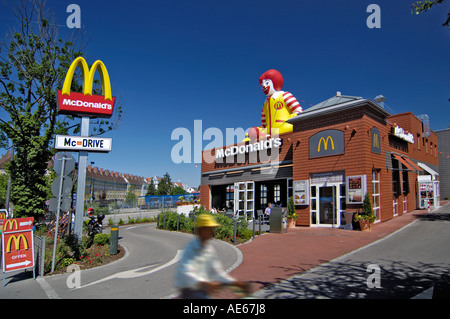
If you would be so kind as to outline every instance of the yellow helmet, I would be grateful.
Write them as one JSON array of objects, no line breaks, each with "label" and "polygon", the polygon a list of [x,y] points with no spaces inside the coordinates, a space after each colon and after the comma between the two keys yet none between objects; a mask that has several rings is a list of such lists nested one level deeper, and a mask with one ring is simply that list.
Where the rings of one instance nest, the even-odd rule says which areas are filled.
[{"label": "yellow helmet", "polygon": [[220,224],[216,222],[215,218],[211,215],[207,214],[201,214],[197,217],[196,222],[196,226],[197,228],[204,227],[215,227],[220,226]]}]

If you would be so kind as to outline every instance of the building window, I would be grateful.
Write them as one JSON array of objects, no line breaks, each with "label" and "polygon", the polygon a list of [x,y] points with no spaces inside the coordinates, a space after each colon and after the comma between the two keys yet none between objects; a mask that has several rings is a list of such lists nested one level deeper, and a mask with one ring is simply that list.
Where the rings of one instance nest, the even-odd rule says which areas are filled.
[{"label": "building window", "polygon": [[274,201],[275,203],[279,203],[281,199],[281,186],[279,184],[275,184],[277,185],[274,185]]},{"label": "building window", "polygon": [[266,207],[267,205],[267,186],[265,184],[261,184],[260,187],[260,207]]},{"label": "building window", "polygon": [[229,208],[233,208],[234,206],[234,184],[229,184],[231,185],[227,185],[226,190],[226,207]]},{"label": "building window", "polygon": [[373,169],[372,176],[372,189],[373,209],[374,215],[376,216],[376,220],[379,221],[381,217],[380,210],[380,171],[374,170]]}]

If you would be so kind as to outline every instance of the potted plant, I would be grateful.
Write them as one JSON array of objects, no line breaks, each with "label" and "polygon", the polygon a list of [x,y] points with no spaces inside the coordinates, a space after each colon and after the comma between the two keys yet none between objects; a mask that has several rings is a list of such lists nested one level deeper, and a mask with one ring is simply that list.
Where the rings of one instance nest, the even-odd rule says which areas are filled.
[{"label": "potted plant", "polygon": [[296,224],[296,221],[298,217],[296,213],[294,201],[293,197],[292,196],[289,198],[288,205],[288,228],[294,228]]},{"label": "potted plant", "polygon": [[370,230],[372,225],[376,218],[373,212],[371,204],[369,195],[367,194],[366,193],[363,203],[361,212],[358,211],[355,216],[354,219],[359,222],[360,228],[362,230]]}]

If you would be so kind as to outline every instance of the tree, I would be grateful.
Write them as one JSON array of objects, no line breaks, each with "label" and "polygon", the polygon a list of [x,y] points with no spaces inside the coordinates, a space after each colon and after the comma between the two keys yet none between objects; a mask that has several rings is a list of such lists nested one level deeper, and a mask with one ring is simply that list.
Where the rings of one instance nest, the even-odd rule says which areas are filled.
[{"label": "tree", "polygon": [[[11,199],[15,208],[15,216],[38,216],[44,214],[44,205],[47,195],[45,175],[48,163],[55,150],[51,149],[55,134],[78,133],[80,125],[79,120],[71,116],[57,116],[57,90],[62,88],[66,71],[75,58],[82,55],[83,40],[81,33],[71,33],[67,42],[59,38],[56,22],[51,12],[46,9],[44,4],[36,0],[23,0],[20,5],[9,9],[18,21],[17,29],[10,32],[5,40],[0,43],[0,108],[4,110],[0,119],[0,146],[10,139],[15,149],[15,156],[8,167],[12,182]],[[93,131],[100,134],[114,128],[111,122],[100,121]],[[72,91],[82,91],[78,73],[72,83]],[[119,106],[118,116],[120,119],[121,111]],[[100,89],[94,88],[95,95]]]},{"label": "tree", "polygon": [[158,195],[170,195],[173,187],[171,179],[169,174],[166,172],[161,180],[159,181],[158,186]]},{"label": "tree", "polygon": [[[421,14],[419,13],[425,12],[432,8],[434,6],[442,3],[446,0],[434,0],[432,1],[417,1],[412,4],[411,9],[412,7],[411,11],[412,13]],[[450,11],[447,15],[447,20],[441,25],[448,27],[450,27]]]},{"label": "tree", "polygon": [[137,197],[134,191],[134,187],[132,186],[131,185],[128,191],[125,199],[125,203],[131,206],[134,206],[137,202]]},{"label": "tree", "polygon": [[172,195],[183,195],[188,193],[183,189],[183,188],[179,186],[176,186],[172,189],[171,194]]},{"label": "tree", "polygon": [[153,179],[152,179],[148,187],[147,191],[146,196],[153,195],[157,195],[157,190],[154,184]]}]

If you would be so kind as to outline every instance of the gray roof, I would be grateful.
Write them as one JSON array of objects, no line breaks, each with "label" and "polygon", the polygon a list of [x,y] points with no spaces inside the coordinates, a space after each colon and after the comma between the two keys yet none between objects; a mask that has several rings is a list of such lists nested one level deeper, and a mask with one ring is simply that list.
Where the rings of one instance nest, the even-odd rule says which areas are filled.
[{"label": "gray roof", "polygon": [[305,110],[301,113],[293,118],[287,120],[288,123],[293,123],[308,118],[315,116],[328,114],[341,111],[366,104],[370,106],[377,111],[386,117],[391,115],[387,111],[375,102],[371,100],[365,99],[361,97],[342,95],[337,91],[336,95]]}]

